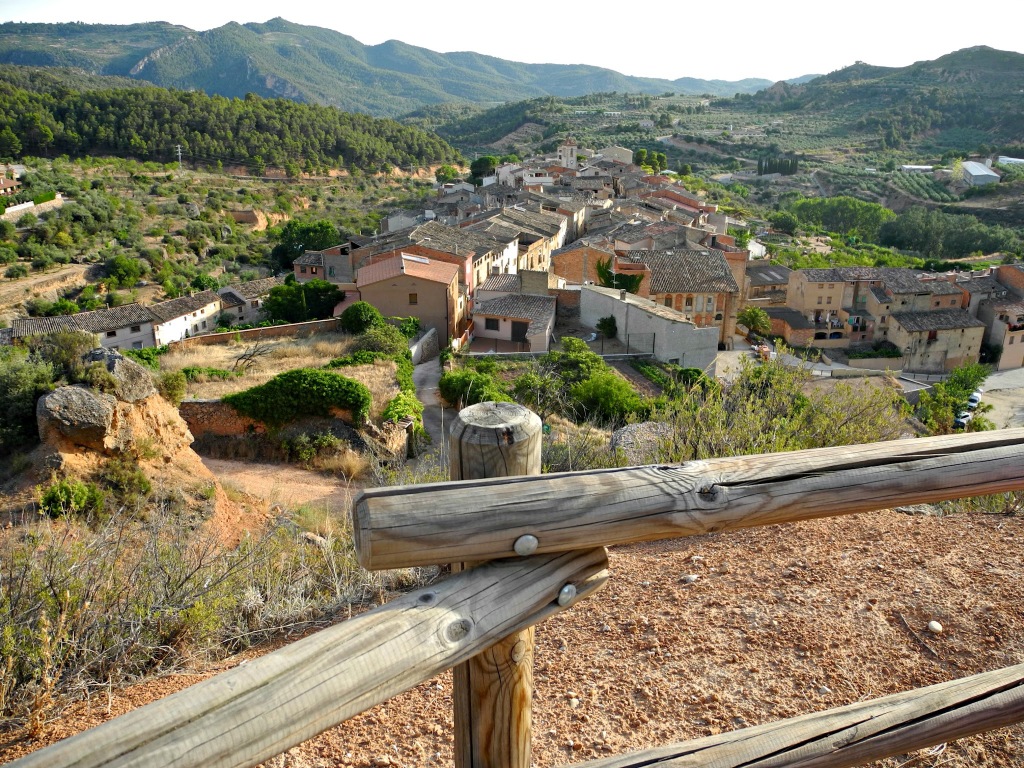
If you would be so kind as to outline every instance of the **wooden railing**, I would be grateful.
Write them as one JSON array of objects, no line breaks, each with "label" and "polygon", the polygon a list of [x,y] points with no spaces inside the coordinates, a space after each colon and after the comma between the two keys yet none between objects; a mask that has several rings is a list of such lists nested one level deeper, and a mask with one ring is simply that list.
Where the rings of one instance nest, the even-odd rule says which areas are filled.
[{"label": "wooden railing", "polygon": [[[451,577],[419,590],[16,761],[15,766],[250,767],[457,665],[473,662],[456,673],[456,765],[529,767],[532,636],[528,628],[594,594],[607,580],[606,545],[794,521],[1024,488],[1024,429],[654,466],[539,476],[540,419],[519,405],[486,403],[462,411],[452,428],[452,483],[366,490],[353,508],[359,562],[372,569],[453,563]],[[708,766],[839,766],[856,765],[1024,720],[1024,664],[866,702],[688,742],[585,763],[589,766],[695,765]]]}]

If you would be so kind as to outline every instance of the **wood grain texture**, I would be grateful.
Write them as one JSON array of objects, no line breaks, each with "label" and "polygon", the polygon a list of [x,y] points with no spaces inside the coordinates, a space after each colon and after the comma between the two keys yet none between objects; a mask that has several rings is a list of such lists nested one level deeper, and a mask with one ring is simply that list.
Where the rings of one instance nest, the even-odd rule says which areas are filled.
[{"label": "wood grain texture", "polygon": [[583,598],[605,584],[607,559],[603,548],[588,551],[488,563],[410,593],[358,617],[339,624],[12,763],[19,768],[155,768],[160,765],[181,768],[247,768],[284,751],[349,718],[408,689],[479,653],[501,638],[563,610],[556,598],[565,583],[574,583]]},{"label": "wood grain texture", "polygon": [[462,409],[452,424],[450,436],[450,479],[455,480],[468,480],[540,474],[541,462],[542,423],[539,416],[523,406],[513,403],[484,402]]},{"label": "wood grain texture", "polygon": [[[453,683],[455,742],[454,761],[456,768],[530,768],[532,755],[533,627],[501,639],[492,646],[455,669]],[[450,478],[455,481],[523,475],[534,476],[541,473],[542,424],[538,416],[523,406],[511,403],[484,402],[463,409],[452,424],[450,442]],[[471,563],[453,563],[453,571],[468,567]]]},{"label": "wood grain texture", "polygon": [[674,745],[578,764],[572,768],[638,768],[651,765],[693,768],[840,768],[863,765],[876,760],[948,742],[963,737],[1024,721],[1024,664],[873,700]]},{"label": "wood grain texture", "polygon": [[370,570],[464,561],[477,561],[514,556],[514,541],[526,533],[538,537],[540,553],[702,534],[708,532],[824,517],[1024,488],[1024,428],[763,455],[715,459],[668,466],[651,466],[367,490],[358,499],[353,512],[359,561]]}]

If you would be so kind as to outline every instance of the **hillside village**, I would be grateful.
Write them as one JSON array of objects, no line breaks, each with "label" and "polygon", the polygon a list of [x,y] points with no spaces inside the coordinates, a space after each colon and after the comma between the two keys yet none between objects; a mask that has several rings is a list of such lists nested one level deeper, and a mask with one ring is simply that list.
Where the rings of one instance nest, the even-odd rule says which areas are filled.
[{"label": "hillside village", "polygon": [[[7,256],[0,333],[0,759],[66,764],[35,751],[57,743],[72,764],[82,751],[67,737],[228,670],[210,713],[174,715],[188,729],[223,717],[228,738],[256,743],[301,708],[262,766],[420,766],[459,761],[456,678],[442,665],[343,723],[334,708],[360,702],[340,690],[358,676],[406,675],[405,650],[437,657],[488,636],[481,617],[510,611],[518,598],[487,599],[472,586],[462,621],[443,590],[496,564],[457,569],[454,557],[369,571],[358,508],[366,497],[408,497],[412,516],[462,514],[456,539],[470,541],[477,521],[496,521],[503,563],[514,569],[548,556],[553,527],[573,551],[598,505],[635,513],[640,493],[657,511],[636,515],[678,536],[682,516],[695,524],[687,539],[600,541],[608,587],[592,600],[586,582],[560,571],[548,593],[532,575],[513,583],[547,606],[526,654],[531,680],[533,764],[601,763],[682,739],[734,738],[733,763],[754,727],[1015,665],[1023,659],[1021,431],[986,431],[1024,420],[1024,254],[1018,230],[942,252],[797,215],[801,206],[849,199],[831,162],[800,152],[801,178],[768,172],[797,155],[743,141],[774,141],[791,106],[757,113],[764,135],[706,123],[722,163],[705,165],[704,141],[656,133],[676,127],[667,108],[636,122],[640,134],[578,129],[622,112],[583,108],[539,128],[528,149],[502,138],[378,158],[376,139],[358,142],[372,156],[361,166],[328,149],[302,163],[278,150],[236,167],[148,163],[92,164],[44,153],[0,172],[0,197],[25,201],[0,214]],[[888,712],[854,721],[849,739],[824,715],[826,752],[882,736],[885,768],[1022,764],[1022,725],[984,730],[943,699],[936,708],[965,738],[929,728],[921,699],[908,694],[916,746],[904,747]],[[506,401],[485,408],[532,412],[537,477],[481,481],[441,504],[428,485],[455,478],[452,418],[471,402]],[[1024,187],[1008,148],[987,147],[956,166],[956,185],[939,166],[893,165],[870,205],[895,219],[921,199],[988,202],[994,211]],[[118,747],[165,729],[137,752],[186,749],[197,766],[204,749],[148,710],[109,726]],[[306,641],[377,616],[398,620],[399,631],[367,631],[357,653],[332,637],[313,653]],[[969,690],[970,706],[1020,721],[1019,683],[991,706]],[[296,663],[250,691],[233,683],[292,653]],[[507,538],[519,502],[548,527]],[[881,155],[851,158],[850,177],[874,185]],[[969,218],[934,207],[920,221],[970,229]],[[99,201],[125,213],[79,235]],[[51,193],[32,183],[47,166],[64,168]],[[802,449],[820,449],[827,469],[802,471]],[[529,482],[568,482],[561,505]],[[478,513],[473,506],[502,486],[510,500]],[[885,197],[904,184],[940,196]],[[479,149],[495,164],[453,168]],[[774,730],[764,760],[786,761]],[[882,467],[891,469],[893,496],[880,495]],[[238,108],[272,114],[253,93]],[[402,606],[430,632],[415,639]],[[101,746],[85,758],[105,762],[118,750]],[[793,500],[813,485],[819,507]],[[498,443],[525,445],[505,424]],[[939,150],[898,157],[938,163]],[[815,741],[802,729],[793,748],[805,751]],[[295,141],[273,120],[265,135]],[[433,543],[412,534],[412,548],[429,552]],[[856,143],[830,126],[829,141]],[[751,458],[774,468],[761,478]]]},{"label": "hillside village", "polygon": [[[324,250],[305,252],[291,266],[295,282],[325,280],[345,292],[335,316],[357,301],[369,302],[385,316],[414,316],[458,352],[546,352],[556,340],[555,318],[571,317],[593,330],[601,317],[615,316],[623,349],[712,373],[717,351],[732,348],[739,313],[746,307],[761,307],[770,319],[770,332],[791,346],[830,352],[888,347],[882,366],[920,373],[942,373],[979,360],[983,344],[1002,347],[998,370],[1024,366],[1024,266],[1009,263],[981,271],[930,273],[900,268],[854,267],[791,270],[767,260],[754,232],[742,248],[735,235],[750,228],[666,175],[652,175],[633,163],[633,153],[624,147],[582,148],[570,139],[558,147],[556,155],[500,165],[478,187],[462,180],[438,185],[435,197],[418,210],[388,215],[378,235],[352,238]],[[64,316],[16,319],[0,335],[6,343],[45,333],[75,329],[95,333],[105,348],[138,350],[262,320],[262,300],[286,278],[280,275],[147,305],[133,304]],[[632,291],[611,287],[633,280]]]}]

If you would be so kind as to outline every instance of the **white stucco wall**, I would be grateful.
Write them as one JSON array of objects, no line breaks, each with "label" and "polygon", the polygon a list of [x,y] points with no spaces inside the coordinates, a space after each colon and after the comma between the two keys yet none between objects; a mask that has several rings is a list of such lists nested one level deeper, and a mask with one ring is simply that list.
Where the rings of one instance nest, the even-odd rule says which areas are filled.
[{"label": "white stucco wall", "polygon": [[716,327],[699,328],[692,323],[684,320],[682,314],[656,304],[648,300],[629,294],[625,300],[621,300],[619,291],[588,285],[581,290],[581,321],[585,326],[596,327],[598,319],[611,315],[615,317],[620,338],[642,334],[654,334],[654,357],[661,362],[675,362],[681,366],[698,368],[713,376],[720,330]]}]

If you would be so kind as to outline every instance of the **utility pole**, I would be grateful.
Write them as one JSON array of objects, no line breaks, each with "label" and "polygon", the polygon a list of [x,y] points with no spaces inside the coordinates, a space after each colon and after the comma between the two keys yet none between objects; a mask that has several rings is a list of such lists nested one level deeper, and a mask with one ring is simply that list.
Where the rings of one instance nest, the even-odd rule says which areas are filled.
[{"label": "utility pole", "polygon": [[178,156],[179,172],[183,171],[182,170],[182,147],[179,142],[176,146],[177,158]]}]

